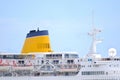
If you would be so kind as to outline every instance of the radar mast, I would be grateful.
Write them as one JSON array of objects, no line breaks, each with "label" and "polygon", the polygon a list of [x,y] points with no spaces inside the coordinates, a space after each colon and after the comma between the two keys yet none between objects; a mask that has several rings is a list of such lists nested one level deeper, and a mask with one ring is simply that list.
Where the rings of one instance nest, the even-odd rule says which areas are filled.
[{"label": "radar mast", "polygon": [[97,40],[96,35],[101,32],[101,30],[94,27],[94,11],[92,11],[92,31],[87,34],[92,37],[92,41],[88,55],[89,54],[97,54],[96,48],[97,44],[102,42],[102,39],[98,39]]},{"label": "radar mast", "polygon": [[102,42],[102,40],[100,39],[96,39],[96,35],[102,31],[99,29],[94,28],[91,32],[88,33],[88,35],[92,37],[92,41],[90,49],[89,54],[96,54],[97,52],[96,51],[96,47],[98,43]]}]

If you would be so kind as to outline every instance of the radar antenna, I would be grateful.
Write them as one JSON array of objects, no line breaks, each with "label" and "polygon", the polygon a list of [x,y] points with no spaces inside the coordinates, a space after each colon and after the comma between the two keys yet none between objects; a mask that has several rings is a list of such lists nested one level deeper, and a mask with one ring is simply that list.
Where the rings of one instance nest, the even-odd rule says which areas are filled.
[{"label": "radar antenna", "polygon": [[96,39],[96,35],[102,31],[99,29],[94,28],[94,11],[92,11],[92,26],[93,30],[87,34],[90,35],[92,38],[92,43],[90,49],[89,54],[96,54],[96,45],[99,43],[103,41],[100,39]]}]

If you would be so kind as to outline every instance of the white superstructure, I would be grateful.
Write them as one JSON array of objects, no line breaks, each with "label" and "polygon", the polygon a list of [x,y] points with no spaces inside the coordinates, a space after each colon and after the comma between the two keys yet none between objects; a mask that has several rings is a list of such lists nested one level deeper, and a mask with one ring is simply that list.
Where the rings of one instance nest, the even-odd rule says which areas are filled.
[{"label": "white superstructure", "polygon": [[107,58],[101,57],[101,55],[96,52],[96,47],[97,43],[101,42],[101,39],[96,39],[96,34],[102,31],[94,28],[93,31],[89,33],[93,40],[91,45],[90,50],[87,55],[83,58],[79,58],[78,53],[74,52],[52,52],[41,54],[34,53],[34,55],[31,54],[33,53],[29,53],[29,55],[24,55],[6,54],[6,55],[3,53],[0,54],[0,80],[120,80],[120,58],[116,56],[117,51],[113,48],[109,49],[109,55]]}]

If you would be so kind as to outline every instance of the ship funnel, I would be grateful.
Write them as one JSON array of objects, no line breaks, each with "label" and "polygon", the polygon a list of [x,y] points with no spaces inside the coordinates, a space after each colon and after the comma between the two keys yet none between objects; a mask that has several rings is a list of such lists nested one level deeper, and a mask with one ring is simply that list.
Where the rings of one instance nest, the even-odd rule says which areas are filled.
[{"label": "ship funnel", "polygon": [[25,41],[21,52],[23,53],[21,54],[25,54],[37,52],[51,52],[52,51],[50,46],[50,42],[49,35],[47,30],[42,30],[40,31],[38,27],[38,30],[32,30],[27,34],[26,39]]}]

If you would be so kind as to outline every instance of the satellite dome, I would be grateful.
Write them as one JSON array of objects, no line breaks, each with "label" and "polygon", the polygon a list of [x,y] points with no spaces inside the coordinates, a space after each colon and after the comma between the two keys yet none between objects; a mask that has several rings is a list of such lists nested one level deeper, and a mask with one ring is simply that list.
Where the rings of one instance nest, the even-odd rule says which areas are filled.
[{"label": "satellite dome", "polygon": [[117,53],[116,49],[114,48],[110,48],[108,51],[109,57],[115,57]]}]

